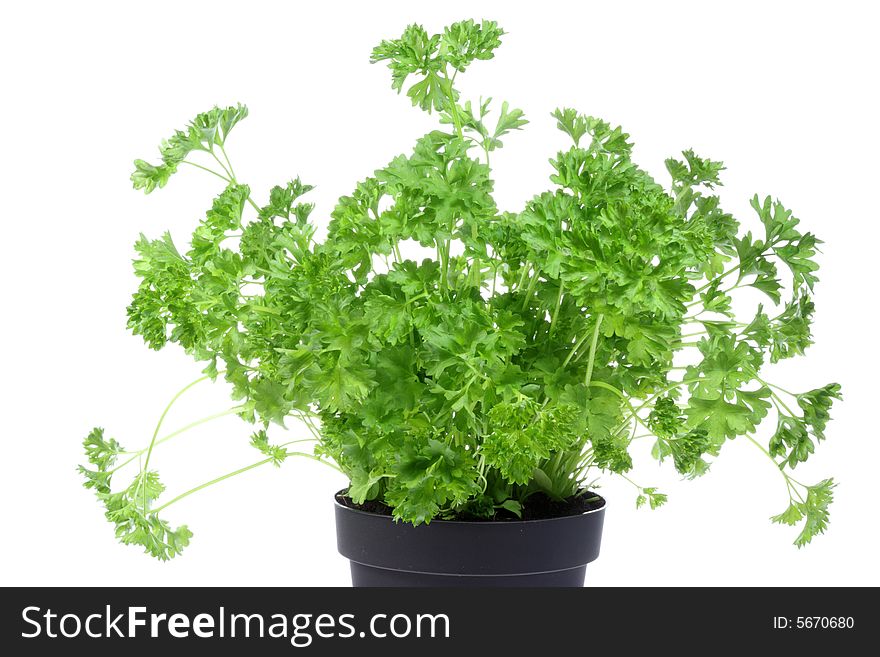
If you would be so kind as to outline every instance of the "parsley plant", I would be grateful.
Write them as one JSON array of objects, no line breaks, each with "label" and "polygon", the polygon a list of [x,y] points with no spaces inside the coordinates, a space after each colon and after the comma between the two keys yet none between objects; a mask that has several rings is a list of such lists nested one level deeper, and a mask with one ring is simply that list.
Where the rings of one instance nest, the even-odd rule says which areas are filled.
[{"label": "parsley plant", "polygon": [[[629,137],[622,129],[568,108],[552,115],[572,144],[552,159],[552,185],[517,212],[500,212],[493,198],[490,159],[510,133],[526,125],[522,110],[487,100],[463,101],[455,82],[476,60],[491,60],[504,32],[494,22],[466,20],[431,36],[418,24],[373,49],[372,61],[388,63],[393,88],[439,119],[439,126],[341,198],[332,213],[327,240],[316,243],[308,185],[297,179],[273,188],[262,203],[236,175],[225,149],[230,132],[248,113],[244,106],[213,108],[161,143],[159,164],[136,160],[132,183],[147,194],[166,185],[182,165],[198,166],[225,184],[183,251],[168,233],[157,239],[139,238],[134,268],[141,281],[128,310],[128,327],[155,350],[174,342],[205,365],[205,378],[225,378],[238,404],[228,411],[257,426],[250,439],[261,459],[160,504],[164,488],[150,464],[153,449],[179,432],[160,436],[161,419],[147,448],[131,453],[96,427],[86,439],[85,486],[95,490],[122,543],[138,544],[160,560],[176,556],[192,535],[161,520],[161,510],[193,492],[247,470],[297,455],[319,460],[347,474],[354,502],[377,499],[391,506],[396,519],[417,524],[439,517],[494,517],[500,509],[518,514],[527,497],[538,492],[556,499],[582,494],[593,469],[627,476],[632,441],[652,439],[654,456],[690,479],[704,474],[727,441],[743,435],[780,468],[789,506],[772,521],[802,526],[795,543],[801,547],[826,529],[834,482],[804,485],[790,474],[822,442],[838,384],[791,394],[764,379],[764,365],[801,354],[810,344],[818,241],[779,200],[753,198],[760,233],[744,232],[714,194],[723,165],[688,151],[666,162],[672,184],[665,188],[632,161]],[[753,317],[737,318],[731,297],[749,286],[768,298]],[[281,445],[270,442],[268,428],[291,419],[300,421],[310,437]],[[667,498],[654,488],[637,486],[637,504],[658,507]],[[139,469],[127,487],[110,486],[116,471],[130,462]],[[758,425],[772,415],[777,429],[765,446],[752,437]],[[673,361],[682,350],[697,350],[697,364],[679,368]],[[433,255],[420,261],[402,257],[414,242]]]}]

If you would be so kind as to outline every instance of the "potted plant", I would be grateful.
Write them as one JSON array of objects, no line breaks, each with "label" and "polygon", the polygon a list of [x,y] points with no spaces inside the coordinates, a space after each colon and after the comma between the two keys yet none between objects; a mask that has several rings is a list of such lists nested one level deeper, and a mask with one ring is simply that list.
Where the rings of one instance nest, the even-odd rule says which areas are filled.
[{"label": "potted plant", "polygon": [[[523,112],[506,104],[462,99],[455,82],[476,60],[491,60],[503,33],[495,22],[465,20],[431,36],[418,24],[373,49],[372,60],[389,64],[393,88],[439,119],[439,126],[341,198],[332,212],[326,239],[316,242],[311,203],[301,200],[312,188],[298,179],[273,188],[260,202],[234,171],[226,150],[227,137],[248,112],[244,106],[211,109],[163,142],[158,164],[135,160],[134,187],[150,194],[186,164],[222,178],[224,186],[184,249],[169,236],[138,239],[134,267],[141,282],[128,309],[128,327],[155,350],[174,342],[204,365],[204,378],[227,380],[237,403],[230,411],[256,427],[249,440],[262,455],[257,462],[168,500],[150,459],[155,448],[178,433],[161,435],[161,418],[147,447],[131,453],[97,427],[86,438],[85,486],[95,490],[122,543],[139,545],[159,560],[174,557],[186,547],[192,534],[161,519],[163,510],[193,492],[247,470],[303,455],[344,472],[351,485],[335,497],[339,548],[352,562],[354,584],[436,585],[511,584],[582,585],[586,565],[598,555],[605,501],[589,485],[593,471],[625,476],[632,466],[630,447],[635,440],[653,440],[653,456],[689,478],[703,476],[726,442],[742,436],[778,465],[789,494],[788,506],[772,521],[801,527],[795,543],[801,547],[826,530],[833,479],[805,486],[790,475],[823,438],[837,384],[792,394],[765,380],[762,366],[803,353],[810,343],[818,240],[777,200],[753,198],[757,233],[742,230],[714,193],[723,165],[690,152],[666,162],[672,185],[665,188],[631,160],[632,144],[621,128],[566,108],[552,115],[571,143],[552,159],[552,186],[512,213],[495,205],[490,161],[510,133],[526,125]],[[732,297],[745,287],[767,298],[744,318],[733,313]],[[297,420],[309,437],[279,442],[270,438],[271,426]],[[667,500],[659,490],[637,486],[636,504],[655,508]],[[769,444],[759,444],[751,434],[769,416],[777,423]],[[117,471],[128,464],[138,469],[129,484],[116,486]]]}]

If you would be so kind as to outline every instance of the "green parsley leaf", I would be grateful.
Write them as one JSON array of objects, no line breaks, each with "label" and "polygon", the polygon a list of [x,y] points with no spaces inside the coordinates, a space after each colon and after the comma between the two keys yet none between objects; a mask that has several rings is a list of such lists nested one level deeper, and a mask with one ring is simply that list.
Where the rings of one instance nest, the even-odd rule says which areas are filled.
[{"label": "green parsley leaf", "polygon": [[158,188],[164,187],[177,168],[192,151],[213,152],[214,146],[223,146],[228,135],[234,126],[248,115],[247,106],[239,105],[224,108],[215,107],[207,112],[199,114],[190,122],[184,130],[178,130],[170,137],[162,142],[160,149],[161,164],[155,165],[139,159],[134,162],[135,170],[130,177],[135,189],[143,189],[146,194]]}]

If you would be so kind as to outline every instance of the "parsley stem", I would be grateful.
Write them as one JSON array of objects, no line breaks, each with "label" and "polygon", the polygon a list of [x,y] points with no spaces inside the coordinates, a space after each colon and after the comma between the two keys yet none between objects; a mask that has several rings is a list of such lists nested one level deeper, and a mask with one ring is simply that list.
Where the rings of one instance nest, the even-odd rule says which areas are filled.
[{"label": "parsley stem", "polygon": [[731,268],[719,275],[715,277],[710,280],[704,285],[696,290],[695,290],[694,294],[698,294],[706,289],[716,282],[721,280],[725,278],[729,275],[738,271],[742,266],[742,262],[734,267]]},{"label": "parsley stem", "polygon": [[[225,410],[225,411],[213,414],[192,422],[162,437],[155,442],[155,447],[187,431],[200,425],[216,419],[241,412],[245,407],[242,405]],[[112,473],[120,469],[147,451],[147,447],[134,452],[120,452],[120,454],[129,454],[133,456],[108,472]]]},{"label": "parsley stem", "polygon": [[523,263],[521,269],[521,274],[519,279],[516,285],[517,290],[521,289],[525,283],[530,268],[527,263]]},{"label": "parsley stem", "polygon": [[564,291],[564,283],[560,278],[559,290],[550,324],[548,336],[552,336],[555,328],[555,324],[558,316]]},{"label": "parsley stem", "polygon": [[613,474],[617,474],[634,486],[641,492],[643,488],[623,473],[615,473]]},{"label": "parsley stem", "polygon": [[596,324],[593,332],[585,378],[585,386],[590,386],[593,371],[595,355],[598,341],[599,332],[604,316],[602,313],[597,315]]},{"label": "parsley stem", "polygon": [[[749,434],[744,434],[746,438],[762,452],[777,468],[784,478],[789,491],[794,490],[795,494],[800,498],[799,492],[791,486],[791,483],[798,483],[779,467],[779,463],[775,459],[764,446],[759,443]],[[790,492],[789,495],[791,497]]]},{"label": "parsley stem", "polygon": [[536,269],[534,276],[531,279],[528,287],[525,293],[525,297],[521,308],[521,312],[525,312],[528,307],[530,301],[533,294],[539,278],[539,274]]},{"label": "parsley stem", "polygon": [[314,437],[316,441],[321,442],[321,437],[319,429],[315,425],[313,419],[308,415],[302,415],[301,418],[309,431]]},{"label": "parsley stem", "polygon": [[457,104],[454,98],[455,94],[453,86],[454,81],[457,71],[453,75],[451,80],[448,75],[444,67],[443,76],[448,85],[448,90],[445,94],[450,104],[450,113],[453,119],[454,126],[457,136],[461,139],[463,139],[463,134],[460,117],[459,117],[457,109]]},{"label": "parsley stem", "polygon": [[757,380],[768,387],[773,388],[788,395],[792,397],[798,397],[798,393],[793,393],[779,386],[759,378]]},{"label": "parsley stem", "polygon": [[803,497],[796,487],[792,485],[792,482],[799,483],[789,477],[787,477],[786,480],[787,488],[788,486],[790,501],[792,498],[791,492],[799,499],[801,503],[804,503],[805,501]]},{"label": "parsley stem", "polygon": [[564,362],[562,364],[561,369],[565,368],[584,343],[588,338],[590,334],[584,334],[576,344],[572,348]]},{"label": "parsley stem", "polygon": [[[199,491],[233,477],[258,467],[274,461],[275,457],[270,457],[225,474],[195,487],[182,493],[166,503],[152,510],[151,513],[157,514],[171,505]],[[335,465],[316,456],[305,452],[287,451],[286,456],[300,456],[311,459],[328,466],[338,471],[343,474],[342,470]],[[300,441],[291,441],[280,446],[282,447]]]},{"label": "parsley stem", "polygon": [[227,164],[232,178],[235,181],[236,177],[233,167],[229,158],[226,152],[223,144],[220,144],[220,149]]},{"label": "parsley stem", "polygon": [[[157,446],[197,426],[218,418],[240,413],[245,407],[241,405],[226,410],[200,419],[190,423],[168,434],[156,441],[155,445]],[[140,453],[146,450],[140,450]]]},{"label": "parsley stem", "polygon": [[[739,283],[736,284],[723,290],[717,292],[718,295],[725,295],[734,290],[745,287]],[[703,302],[703,299],[697,299],[685,304],[685,308],[690,308]]]},{"label": "parsley stem", "polygon": [[183,160],[182,163],[187,164],[205,171],[214,175],[228,182],[232,182],[231,179],[214,170],[196,163],[187,160]]},{"label": "parsley stem", "polygon": [[[201,382],[212,378],[212,375],[205,375],[188,384],[174,395],[163,411],[157,423],[142,466],[140,475],[142,478],[146,475],[154,446],[155,446],[160,428],[167,414],[175,402],[188,390]],[[144,509],[147,510],[146,485],[144,487]]]},{"label": "parsley stem", "polygon": [[779,405],[793,417],[797,417],[797,414],[792,411],[788,406],[776,393],[771,391],[771,396],[774,401],[777,405],[777,410],[780,410]]},{"label": "parsley stem", "polygon": [[[789,406],[774,392],[771,389],[771,395],[775,402],[780,405],[793,417],[797,417],[799,415],[793,412]],[[797,396],[769,383],[757,376],[754,378],[762,384],[770,388],[776,388],[789,395],[796,397]]]},{"label": "parsley stem", "polygon": [[[281,316],[282,314],[280,311],[274,308],[257,304],[248,303],[247,307],[258,312],[261,312],[276,316]],[[261,298],[256,296],[252,298]]]},{"label": "parsley stem", "polygon": [[173,504],[196,492],[229,478],[243,473],[260,466],[273,461],[273,456],[263,460],[216,478],[210,481],[195,487],[179,495],[168,502],[151,511],[154,513],[158,513]]},{"label": "parsley stem", "polygon": [[227,175],[232,183],[236,182],[234,174],[227,168],[212,149],[209,151],[212,156],[215,160],[220,166]]}]

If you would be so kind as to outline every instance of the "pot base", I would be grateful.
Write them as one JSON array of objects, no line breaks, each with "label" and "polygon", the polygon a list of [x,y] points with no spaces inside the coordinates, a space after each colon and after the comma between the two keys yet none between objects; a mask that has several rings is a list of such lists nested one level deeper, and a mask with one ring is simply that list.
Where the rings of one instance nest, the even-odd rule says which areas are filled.
[{"label": "pot base", "polygon": [[606,501],[594,495],[592,508],[577,514],[537,520],[467,521],[437,519],[417,526],[402,522],[395,522],[390,515],[366,511],[350,506],[342,491],[337,495],[335,507],[338,549],[343,556],[349,559],[353,585],[357,587],[444,587],[467,588],[490,587],[580,587],[584,585],[586,565],[598,557]]},{"label": "pot base", "polygon": [[420,587],[453,588],[506,587],[583,587],[585,579],[586,564],[574,568],[541,573],[510,575],[449,575],[413,572],[374,567],[351,561],[352,584],[356,587]]}]

